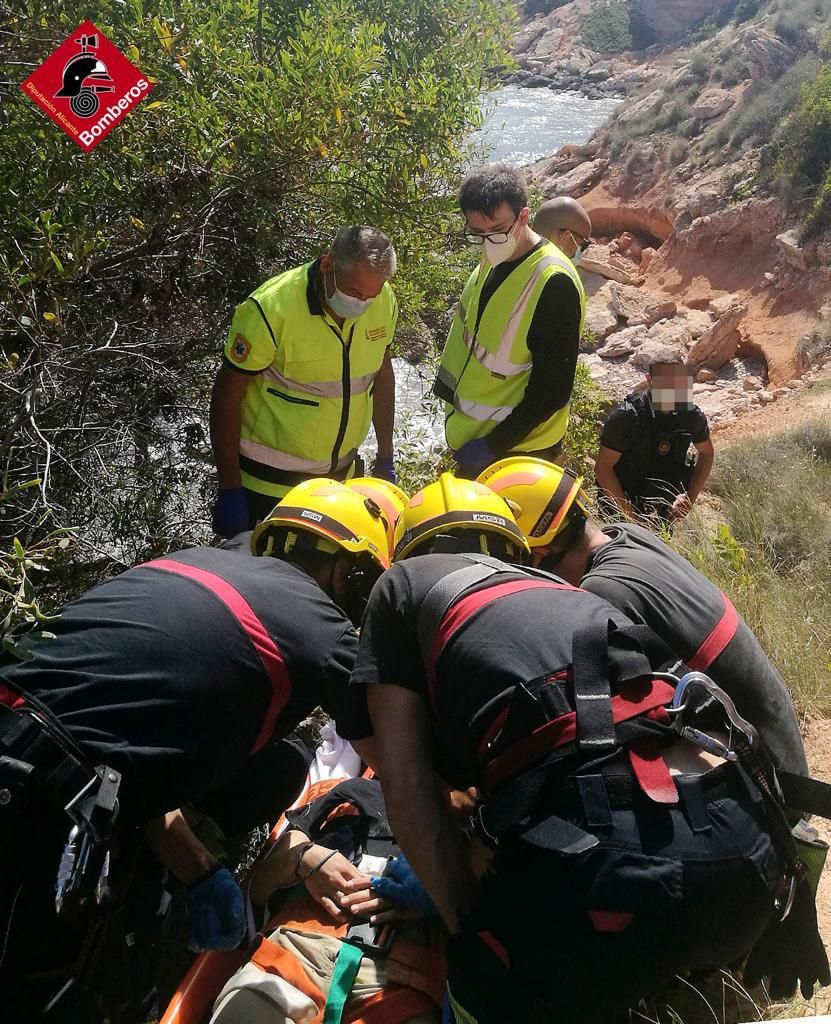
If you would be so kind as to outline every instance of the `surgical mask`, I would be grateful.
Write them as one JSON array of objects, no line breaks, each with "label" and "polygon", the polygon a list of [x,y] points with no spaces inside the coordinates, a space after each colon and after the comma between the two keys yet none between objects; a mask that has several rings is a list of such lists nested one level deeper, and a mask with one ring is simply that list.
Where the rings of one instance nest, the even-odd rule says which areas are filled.
[{"label": "surgical mask", "polygon": [[575,267],[581,262],[583,255],[582,249],[578,248],[574,255],[571,258],[571,262]]},{"label": "surgical mask", "polygon": [[492,266],[496,266],[510,259],[517,247],[518,243],[518,239],[515,233],[516,225],[514,225],[507,240],[501,243],[494,243],[489,239],[485,239],[484,244],[484,252],[487,262]]},{"label": "surgical mask", "polygon": [[326,302],[335,315],[344,319],[356,319],[366,312],[375,298],[363,299],[348,295],[339,290],[337,283],[335,267],[333,262],[332,267],[334,290],[331,296],[327,295]]}]

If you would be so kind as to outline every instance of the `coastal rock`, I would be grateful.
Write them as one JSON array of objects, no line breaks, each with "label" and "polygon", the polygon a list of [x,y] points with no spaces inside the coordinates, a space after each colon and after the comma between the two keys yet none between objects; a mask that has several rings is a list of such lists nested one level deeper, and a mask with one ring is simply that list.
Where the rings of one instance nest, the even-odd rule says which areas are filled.
[{"label": "coastal rock", "polygon": [[698,338],[712,327],[713,323],[713,319],[709,313],[703,310],[693,309],[687,309],[679,310],[679,315],[684,317],[690,330],[691,336],[694,340]]},{"label": "coastal rock", "polygon": [[544,17],[538,17],[527,24],[514,36],[513,43],[514,54],[519,55],[523,54],[536,43],[539,39],[545,35],[549,28],[547,19]]},{"label": "coastal rock", "polygon": [[675,317],[677,310],[676,304],[671,300],[663,300],[633,287],[613,282],[610,286],[612,308],[618,316],[626,320],[628,326],[634,326],[640,324],[651,325],[661,320]]},{"label": "coastal rock", "polygon": [[716,375],[714,371],[705,368],[698,371],[695,378],[697,383],[703,385],[715,381]]},{"label": "coastal rock", "polygon": [[796,230],[789,230],[776,236],[777,249],[782,258],[791,266],[797,270],[804,271],[808,268],[809,263],[808,254],[801,244]]},{"label": "coastal rock", "polygon": [[628,356],[636,349],[640,347],[643,343],[648,341],[649,335],[647,330],[643,325],[626,328],[611,335],[597,352],[601,359],[614,359]]},{"label": "coastal rock", "polygon": [[742,387],[744,391],[755,392],[761,391],[763,388],[763,381],[758,377],[751,375],[749,375],[742,380]]},{"label": "coastal rock", "polygon": [[734,105],[734,100],[730,92],[723,88],[714,87],[704,89],[691,109],[691,115],[702,120],[709,120],[721,116]]},{"label": "coastal rock", "polygon": [[654,247],[648,246],[641,251],[640,268],[641,273],[645,273],[653,261],[658,252]]},{"label": "coastal rock", "polygon": [[660,361],[684,361],[687,357],[687,350],[692,341],[685,319],[676,318],[656,324],[649,329],[647,338],[638,348],[631,358],[632,365],[647,371],[652,363]]},{"label": "coastal rock", "polygon": [[695,366],[706,366],[712,369],[717,369],[734,357],[741,340],[738,327],[748,308],[741,302],[735,301],[719,318],[694,344],[689,354],[689,362]]},{"label": "coastal rock", "polygon": [[580,265],[580,273],[597,274],[609,280],[628,285],[635,285],[635,280],[630,271],[633,265],[617,258],[610,252],[609,247],[595,244],[591,246],[582,259]]},{"label": "coastal rock", "polygon": [[576,197],[585,193],[596,183],[605,171],[609,162],[603,158],[589,161],[585,161],[566,173],[559,176],[545,185],[544,194],[548,197],[565,195]]},{"label": "coastal rock", "polygon": [[618,317],[613,305],[613,297],[610,290],[612,284],[607,281],[587,302],[585,327],[600,341],[605,340],[618,326]]},{"label": "coastal rock", "polygon": [[774,78],[780,75],[794,63],[795,51],[776,36],[762,28],[751,27],[740,36],[739,43],[744,53],[752,79]]},{"label": "coastal rock", "polygon": [[537,38],[533,45],[533,51],[536,56],[549,56],[559,52],[564,36],[564,29],[555,27],[549,29]]},{"label": "coastal rock", "polygon": [[763,405],[771,404],[775,401],[775,397],[769,390],[763,390],[758,393],[758,397],[760,401]]}]

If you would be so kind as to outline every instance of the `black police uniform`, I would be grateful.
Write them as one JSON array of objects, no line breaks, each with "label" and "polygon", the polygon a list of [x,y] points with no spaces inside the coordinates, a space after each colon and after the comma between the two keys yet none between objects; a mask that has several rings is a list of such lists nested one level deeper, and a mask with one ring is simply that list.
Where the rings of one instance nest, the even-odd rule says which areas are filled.
[{"label": "black police uniform", "polygon": [[[611,541],[593,551],[580,586],[606,600],[632,619],[651,627],[686,663],[703,645],[725,613],[724,597],[717,587],[685,559],[647,529],[636,525],[619,523],[602,528]],[[784,681],[765,654],[746,622],[739,617],[735,632],[721,653],[705,668],[708,675],[735,700],[740,713],[758,729],[776,766],[807,776],[808,765],[793,705]]]},{"label": "black police uniform", "polygon": [[613,468],[626,496],[640,513],[665,515],[674,498],[688,487],[695,458],[689,452],[690,446],[702,443],[710,437],[706,415],[696,406],[673,412],[658,412],[653,407],[649,389],[631,394],[609,412],[601,434],[600,445],[622,454]]},{"label": "black police uniform", "polygon": [[[141,824],[230,783],[255,762],[268,756],[273,738],[284,736],[319,704],[335,717],[340,734],[348,738],[368,734],[369,725],[360,695],[349,691],[348,681],[357,648],[357,636],[350,622],[310,576],[297,567],[276,559],[243,557],[237,551],[193,549],[129,570],[65,607],[52,629],[56,639],[28,638],[31,661],[0,660],[0,677],[11,691],[36,698],[92,765],[106,764],[122,774],[117,824],[123,829]],[[8,935],[0,971],[0,1003],[9,1006],[8,989],[29,970],[62,965],[80,932],[57,921],[54,911],[54,881],[70,822],[46,801],[32,798],[24,826],[17,826],[11,839],[0,830],[0,863],[14,866],[0,877],[0,933]],[[249,633],[227,603],[199,580],[218,578],[259,621],[264,640],[283,662],[283,686],[279,694]],[[259,775],[260,808],[273,799],[270,812],[275,818],[296,794],[306,766],[302,760],[288,790],[284,778]],[[0,717],[0,754],[4,740],[17,716],[4,709]],[[190,577],[163,568],[172,561],[183,567]],[[15,807],[0,807],[0,823]],[[278,750],[277,763],[288,764]],[[51,986],[41,985],[45,997]]]},{"label": "black police uniform", "polygon": [[[587,810],[565,793],[558,767],[550,764],[550,782],[526,820],[502,835],[495,851],[495,870],[481,881],[476,904],[450,948],[451,992],[480,1024],[513,1019],[596,1021],[608,1019],[683,970],[730,964],[748,950],[771,917],[774,885],[782,870],[764,819],[742,785],[721,767],[711,772],[713,789],[702,781],[704,818],[688,815],[686,807],[659,805],[634,789],[630,800],[611,801],[610,820],[599,828],[600,844],[582,853],[567,855],[549,844],[551,813],[587,828]],[[433,708],[435,766],[451,784],[486,786],[488,768],[483,767],[512,725],[522,733],[519,717],[511,723],[513,708],[528,704],[522,688],[535,694],[535,713],[547,704],[552,719],[563,713],[557,673],[571,665],[573,634],[589,621],[629,626],[627,617],[597,596],[568,586],[528,588],[494,600],[467,617],[445,643],[434,665],[426,665],[418,635],[420,608],[436,583],[468,562],[459,555],[425,555],[396,564],[377,583],[366,612],[352,684],[361,688],[379,683],[401,686],[416,693]],[[470,587],[469,595],[523,577],[506,565],[504,574]],[[487,730],[510,702],[501,733]]]}]

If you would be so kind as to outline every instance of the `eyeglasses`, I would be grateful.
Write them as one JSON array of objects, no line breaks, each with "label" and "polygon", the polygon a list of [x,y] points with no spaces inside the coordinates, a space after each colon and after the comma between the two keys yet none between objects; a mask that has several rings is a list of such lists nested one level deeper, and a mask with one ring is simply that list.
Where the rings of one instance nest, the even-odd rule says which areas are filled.
[{"label": "eyeglasses", "polygon": [[574,242],[578,251],[585,253],[591,244],[591,238],[585,238],[578,235],[569,229],[564,229],[563,233],[569,234]]},{"label": "eyeglasses", "polygon": [[507,242],[513,229],[519,219],[518,215],[506,231],[483,233],[464,231],[462,235],[466,242],[471,245],[483,245],[485,241],[489,241],[494,244],[503,244]]}]

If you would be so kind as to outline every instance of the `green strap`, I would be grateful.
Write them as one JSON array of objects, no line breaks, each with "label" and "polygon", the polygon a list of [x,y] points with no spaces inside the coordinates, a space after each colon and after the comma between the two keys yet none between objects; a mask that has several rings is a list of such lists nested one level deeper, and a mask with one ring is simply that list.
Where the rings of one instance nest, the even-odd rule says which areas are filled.
[{"label": "green strap", "polygon": [[343,941],[335,963],[334,970],[324,1011],[323,1024],[340,1024],[345,1006],[350,994],[364,953],[359,947],[348,942]]}]

